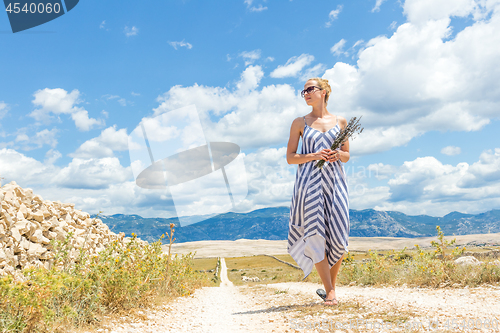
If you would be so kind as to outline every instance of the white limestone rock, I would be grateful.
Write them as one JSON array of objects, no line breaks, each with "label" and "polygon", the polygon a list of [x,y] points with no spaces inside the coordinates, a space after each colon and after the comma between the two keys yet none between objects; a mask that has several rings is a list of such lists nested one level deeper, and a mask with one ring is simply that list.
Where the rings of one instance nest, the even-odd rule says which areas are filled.
[{"label": "white limestone rock", "polygon": [[42,244],[35,243],[31,243],[30,246],[29,250],[27,251],[29,256],[34,257],[32,256],[39,257],[48,250],[41,245]]},{"label": "white limestone rock", "polygon": [[33,213],[32,214],[33,218],[38,222],[43,222],[44,218],[43,212],[42,212],[39,210]]},{"label": "white limestone rock", "polygon": [[43,236],[43,234],[42,230],[39,229],[35,231],[35,232],[30,238],[31,241],[37,243],[48,244],[51,242],[47,238]]},{"label": "white limestone rock", "polygon": [[21,235],[18,229],[14,226],[15,227],[12,227],[10,231],[11,231],[11,235],[13,239],[17,242],[20,242],[21,240]]},{"label": "white limestone rock", "polygon": [[20,218],[22,219],[18,219],[18,220],[14,225],[15,229],[16,227],[17,229],[22,236],[30,231],[30,225],[29,221],[24,219],[24,217]]},{"label": "white limestone rock", "polygon": [[456,259],[455,262],[458,265],[480,265],[483,263],[473,256],[465,256]]}]

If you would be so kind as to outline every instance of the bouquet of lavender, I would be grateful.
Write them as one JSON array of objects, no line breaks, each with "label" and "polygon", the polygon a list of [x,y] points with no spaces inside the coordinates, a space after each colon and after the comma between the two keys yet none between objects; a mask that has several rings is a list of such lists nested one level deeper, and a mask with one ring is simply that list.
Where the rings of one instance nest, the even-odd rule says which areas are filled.
[{"label": "bouquet of lavender", "polygon": [[[354,138],[353,134],[357,133],[360,134],[363,130],[359,121],[361,118],[354,117],[350,119],[348,124],[345,128],[340,131],[332,145],[330,149],[335,150],[339,148],[343,143],[350,138]],[[321,168],[324,164],[326,160],[321,160],[314,166]]]}]

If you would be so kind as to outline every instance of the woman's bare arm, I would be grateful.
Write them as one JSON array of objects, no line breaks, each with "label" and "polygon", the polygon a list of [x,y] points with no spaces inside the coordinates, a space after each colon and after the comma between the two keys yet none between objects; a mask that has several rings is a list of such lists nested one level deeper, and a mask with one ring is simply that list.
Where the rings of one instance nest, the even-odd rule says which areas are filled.
[{"label": "woman's bare arm", "polygon": [[304,126],[303,119],[299,117],[293,121],[291,126],[290,135],[287,147],[287,154],[286,156],[288,164],[300,164],[308,162],[314,160],[318,160],[323,159],[325,160],[329,157],[325,149],[319,152],[306,154],[300,154],[296,153],[298,146],[300,135],[301,130]]},{"label": "woman's bare arm", "polygon": [[[340,145],[340,149],[336,150],[333,150],[331,155],[330,156],[329,162],[334,162],[338,160],[340,160],[342,163],[346,163],[351,158],[351,154],[349,152],[349,140],[346,140],[345,142]],[[343,129],[347,126],[347,121],[344,117],[339,117],[340,128]],[[338,153],[338,158],[335,158],[335,153]]]}]

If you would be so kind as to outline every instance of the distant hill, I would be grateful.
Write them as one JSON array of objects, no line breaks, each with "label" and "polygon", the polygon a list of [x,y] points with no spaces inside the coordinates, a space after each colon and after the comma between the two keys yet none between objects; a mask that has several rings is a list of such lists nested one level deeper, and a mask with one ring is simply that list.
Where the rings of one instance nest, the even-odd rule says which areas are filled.
[{"label": "distant hill", "polygon": [[[209,240],[261,239],[274,240],[287,240],[289,215],[289,207],[274,207],[256,210],[248,213],[228,213],[215,216],[201,222],[181,227],[177,218],[144,218],[138,215],[127,215],[117,214],[109,216],[101,216],[102,221],[115,233],[123,232],[129,237],[133,231],[141,239],[153,242],[159,239],[161,235],[170,230],[170,222],[175,224],[175,237],[177,243],[192,241]],[[443,217],[434,217],[425,215],[411,216],[399,212],[387,211],[378,211],[371,209],[364,210],[350,210],[350,236],[365,237],[425,237],[437,235],[436,226],[440,226],[445,235],[459,235],[500,232],[500,210],[493,210],[479,214],[465,214],[457,212],[453,212]]]}]

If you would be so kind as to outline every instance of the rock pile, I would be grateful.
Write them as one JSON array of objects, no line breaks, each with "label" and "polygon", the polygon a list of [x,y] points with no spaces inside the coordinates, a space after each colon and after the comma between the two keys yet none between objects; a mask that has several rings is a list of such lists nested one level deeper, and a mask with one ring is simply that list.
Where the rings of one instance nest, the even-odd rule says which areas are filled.
[{"label": "rock pile", "polygon": [[89,214],[75,208],[74,204],[55,201],[43,200],[41,196],[35,195],[31,189],[24,189],[12,182],[0,188],[0,276],[10,274],[17,280],[24,280],[20,270],[29,267],[44,267],[48,269],[52,266],[55,252],[50,240],[64,240],[70,231],[74,234],[71,240],[72,249],[69,254],[70,260],[75,260],[79,253],[79,249],[83,247],[88,254],[96,254],[108,244],[115,240],[127,242],[129,238],[124,239],[125,233],[116,234],[110,231],[107,225],[97,218],[90,218]]},{"label": "rock pile", "polygon": [[260,282],[260,279],[257,277],[250,277],[242,276],[242,280],[245,282]]}]

